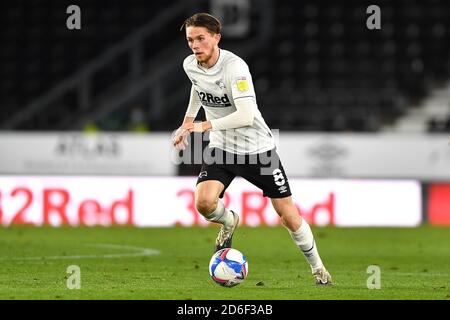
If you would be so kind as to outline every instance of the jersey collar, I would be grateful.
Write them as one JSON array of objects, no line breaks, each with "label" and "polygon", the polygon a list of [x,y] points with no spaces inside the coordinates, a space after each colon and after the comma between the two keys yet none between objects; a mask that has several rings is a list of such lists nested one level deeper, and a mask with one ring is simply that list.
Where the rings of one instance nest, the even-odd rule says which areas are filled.
[{"label": "jersey collar", "polygon": [[197,67],[201,70],[206,73],[209,73],[214,71],[217,69],[218,69],[222,62],[223,58],[222,50],[219,47],[219,56],[215,64],[209,68],[205,68],[201,66],[199,62],[197,60]]}]

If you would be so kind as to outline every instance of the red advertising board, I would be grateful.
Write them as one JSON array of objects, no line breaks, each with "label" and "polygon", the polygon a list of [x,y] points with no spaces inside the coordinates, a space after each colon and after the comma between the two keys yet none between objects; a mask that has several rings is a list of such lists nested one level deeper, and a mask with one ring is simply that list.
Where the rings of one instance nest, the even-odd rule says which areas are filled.
[{"label": "red advertising board", "polygon": [[430,224],[435,225],[450,225],[450,184],[430,184],[428,191],[428,220]]},{"label": "red advertising board", "polygon": [[[198,225],[206,226],[210,224],[197,212],[195,202],[195,187],[196,177],[140,177],[50,176],[0,176],[0,225],[6,226],[14,224],[45,225],[59,226],[64,225],[76,226],[81,225],[131,225],[143,227],[167,227],[177,225],[185,226]],[[299,214],[311,224],[320,226],[331,225],[348,227],[355,226],[401,226],[410,227],[420,225],[422,217],[421,185],[415,180],[312,180],[291,178],[289,182]],[[240,214],[242,224],[250,226],[267,225],[280,225],[280,219],[271,204],[270,199],[263,197],[261,190],[241,178],[236,178],[226,192],[224,199],[225,205]]]}]

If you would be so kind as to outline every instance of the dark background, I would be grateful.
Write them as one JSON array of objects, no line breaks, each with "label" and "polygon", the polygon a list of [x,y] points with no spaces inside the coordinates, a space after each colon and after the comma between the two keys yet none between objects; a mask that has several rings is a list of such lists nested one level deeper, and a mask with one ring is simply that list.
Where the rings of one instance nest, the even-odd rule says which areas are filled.
[{"label": "dark background", "polygon": [[[124,0],[94,1],[5,0],[0,3],[0,130],[172,131],[180,125],[188,102],[190,83],[183,71],[182,61],[190,52],[180,27],[184,19],[197,12],[209,12],[218,16],[224,24],[221,47],[239,55],[247,61],[253,76],[259,107],[269,126],[283,130],[303,131],[366,132],[382,131],[386,126],[392,125],[412,108],[416,108],[432,91],[447,84],[450,72],[450,5],[446,0],[414,1],[290,1],[284,0],[200,1]],[[73,3],[81,8],[81,30],[70,30],[66,27],[67,7]],[[381,10],[381,30],[369,30],[366,26],[367,6],[377,4]],[[450,121],[443,119],[428,119],[427,132],[450,132]],[[244,29],[235,31],[236,24]]]}]

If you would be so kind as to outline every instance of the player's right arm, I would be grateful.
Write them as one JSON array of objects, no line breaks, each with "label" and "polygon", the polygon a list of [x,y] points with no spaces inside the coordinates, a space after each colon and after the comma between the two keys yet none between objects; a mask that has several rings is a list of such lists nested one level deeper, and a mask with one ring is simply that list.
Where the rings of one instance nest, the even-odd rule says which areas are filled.
[{"label": "player's right arm", "polygon": [[190,98],[188,106],[182,125],[176,131],[172,141],[175,148],[179,150],[184,150],[188,144],[187,139],[190,133],[189,128],[191,128],[194,121],[201,107],[201,103],[199,98],[193,86],[191,88]]}]

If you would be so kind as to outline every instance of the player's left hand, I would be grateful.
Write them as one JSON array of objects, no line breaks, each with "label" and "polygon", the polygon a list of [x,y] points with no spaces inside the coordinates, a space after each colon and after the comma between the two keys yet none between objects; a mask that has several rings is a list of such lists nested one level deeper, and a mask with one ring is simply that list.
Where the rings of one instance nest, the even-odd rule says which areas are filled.
[{"label": "player's left hand", "polygon": [[201,133],[207,131],[211,129],[211,125],[210,121],[203,121],[205,122],[200,122],[190,123],[186,124],[185,128],[189,130],[189,132],[199,132]]}]

